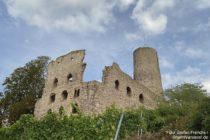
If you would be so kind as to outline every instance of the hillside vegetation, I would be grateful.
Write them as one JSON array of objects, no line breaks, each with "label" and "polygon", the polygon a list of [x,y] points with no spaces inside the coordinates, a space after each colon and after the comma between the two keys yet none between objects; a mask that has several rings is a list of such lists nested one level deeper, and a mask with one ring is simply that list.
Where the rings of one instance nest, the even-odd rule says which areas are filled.
[{"label": "hillside vegetation", "polygon": [[[76,115],[66,116],[62,109],[59,114],[49,113],[44,117],[40,120],[36,120],[32,115],[23,115],[17,122],[12,125],[5,127],[0,128],[0,138],[4,140],[13,140],[17,139],[26,140],[57,140],[108,140],[113,139],[116,132],[118,122],[120,118],[121,113],[124,113],[124,117],[120,131],[120,139],[128,137],[137,134],[140,129],[143,129],[143,134],[147,134],[150,133],[156,135],[157,133],[159,138],[166,137],[167,133],[166,132],[171,130],[183,130],[210,131],[210,98],[206,96],[206,91],[202,89],[202,86],[195,84],[183,84],[167,90],[166,89],[165,94],[169,100],[167,101],[160,101],[158,107],[154,110],[148,110],[144,108],[134,109],[124,111],[117,109],[114,105],[106,110],[103,114],[93,116],[89,116],[85,115],[81,112]],[[141,118],[141,112],[144,115]]]}]

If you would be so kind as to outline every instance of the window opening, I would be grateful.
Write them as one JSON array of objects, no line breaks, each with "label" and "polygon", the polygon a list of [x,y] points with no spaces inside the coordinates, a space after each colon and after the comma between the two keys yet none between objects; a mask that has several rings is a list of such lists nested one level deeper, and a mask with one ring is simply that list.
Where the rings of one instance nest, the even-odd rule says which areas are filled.
[{"label": "window opening", "polygon": [[119,81],[117,79],[115,82],[115,89],[117,89],[118,91],[119,87]]},{"label": "window opening", "polygon": [[140,94],[139,96],[139,100],[142,104],[144,99],[144,98],[143,94]]},{"label": "window opening", "polygon": [[71,82],[73,81],[73,75],[71,74],[70,73],[67,77],[68,81]]},{"label": "window opening", "polygon": [[130,87],[125,88],[127,89],[127,95],[130,96],[131,96],[131,94],[132,92]]},{"label": "window opening", "polygon": [[66,91],[65,89],[62,93],[62,96],[64,100],[67,99],[68,95],[67,89]]},{"label": "window opening", "polygon": [[56,87],[58,83],[58,80],[59,79],[55,78],[53,83],[54,83],[55,88]]},{"label": "window opening", "polygon": [[50,101],[51,103],[55,102],[55,94],[53,93],[50,97]]},{"label": "window opening", "polygon": [[80,89],[75,89],[74,95],[75,99],[77,97],[79,97],[80,93]]}]

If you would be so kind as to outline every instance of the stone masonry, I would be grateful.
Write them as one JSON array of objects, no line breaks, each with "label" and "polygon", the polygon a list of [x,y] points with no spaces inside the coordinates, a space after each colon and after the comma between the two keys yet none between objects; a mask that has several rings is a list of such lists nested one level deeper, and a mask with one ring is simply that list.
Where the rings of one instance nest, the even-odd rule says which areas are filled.
[{"label": "stone masonry", "polygon": [[86,114],[99,113],[104,111],[108,107],[114,104],[119,108],[125,109],[128,108],[134,108],[142,106],[153,109],[156,105],[157,98],[162,97],[162,86],[157,53],[154,48],[144,47],[143,48],[139,48],[134,51],[134,74],[133,78],[121,70],[118,64],[114,63],[110,66],[106,66],[103,71],[102,82],[96,81],[83,82],[83,74],[87,64],[83,62],[85,55],[85,50],[79,50],[71,52],[63,56],[59,57],[54,61],[50,62],[48,66],[48,77],[45,83],[44,91],[42,97],[36,102],[34,114],[36,118],[40,118],[49,111],[55,112],[59,112],[62,107],[67,115],[69,115],[73,113],[77,113],[77,108]]}]

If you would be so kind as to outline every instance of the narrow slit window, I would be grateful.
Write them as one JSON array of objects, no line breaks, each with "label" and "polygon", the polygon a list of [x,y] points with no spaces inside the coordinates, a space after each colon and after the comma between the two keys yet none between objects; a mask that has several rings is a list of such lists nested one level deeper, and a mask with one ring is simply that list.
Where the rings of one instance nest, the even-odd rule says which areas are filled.
[{"label": "narrow slit window", "polygon": [[53,83],[54,85],[55,88],[58,84],[58,80],[59,79],[55,78]]},{"label": "narrow slit window", "polygon": [[132,93],[131,88],[129,87],[126,88],[127,92],[127,96],[129,96],[130,97]]},{"label": "narrow slit window", "polygon": [[142,104],[144,100],[144,97],[142,93],[139,95],[139,100]]},{"label": "narrow slit window", "polygon": [[67,89],[66,91],[65,89],[62,93],[63,100],[67,99],[68,95]]},{"label": "narrow slit window", "polygon": [[55,94],[53,93],[50,97],[50,101],[51,103],[55,102]]},{"label": "narrow slit window", "polygon": [[117,79],[115,82],[115,89],[117,89],[118,91],[119,87],[119,81]]},{"label": "narrow slit window", "polygon": [[75,89],[74,95],[75,99],[77,97],[79,97],[80,93],[80,89]]}]

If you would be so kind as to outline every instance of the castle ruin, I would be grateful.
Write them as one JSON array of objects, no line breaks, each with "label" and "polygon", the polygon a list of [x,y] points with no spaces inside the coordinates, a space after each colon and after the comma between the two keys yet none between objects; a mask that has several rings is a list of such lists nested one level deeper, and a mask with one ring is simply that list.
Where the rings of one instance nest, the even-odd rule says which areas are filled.
[{"label": "castle ruin", "polygon": [[85,55],[85,50],[79,50],[71,52],[63,56],[58,57],[55,61],[50,62],[48,66],[48,75],[42,97],[36,102],[35,109],[34,113],[35,117],[40,118],[49,111],[55,112],[59,112],[62,107],[67,115],[69,115],[73,113],[77,113],[76,107],[86,114],[99,113],[104,111],[108,107],[114,104],[118,107],[123,109],[130,108],[134,108],[142,106],[153,109],[156,105],[156,99],[162,96],[162,86],[157,53],[155,49],[147,47],[143,47],[135,50],[133,54],[134,68],[134,74],[133,78],[121,70],[118,64],[114,63],[110,66],[106,66],[103,71],[102,82],[96,81],[83,82],[83,75],[87,64],[83,62]]}]

